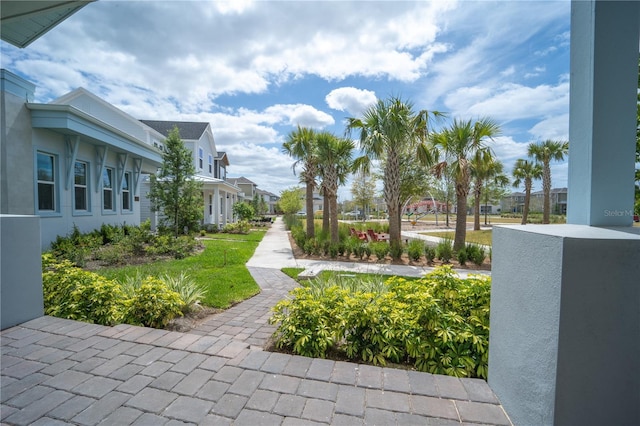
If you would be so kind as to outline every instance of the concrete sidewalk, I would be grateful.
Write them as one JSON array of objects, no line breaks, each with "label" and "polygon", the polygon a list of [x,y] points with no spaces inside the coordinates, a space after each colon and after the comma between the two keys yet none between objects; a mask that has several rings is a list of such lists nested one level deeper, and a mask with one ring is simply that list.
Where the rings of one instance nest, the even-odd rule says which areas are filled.
[{"label": "concrete sidewalk", "polygon": [[127,325],[108,327],[44,316],[0,332],[0,420],[7,425],[285,425],[408,425],[511,424],[501,405],[485,381],[478,379],[461,379],[406,370],[272,353],[263,350],[264,343],[273,330],[267,323],[270,308],[297,284],[278,269],[283,266],[296,265],[291,253],[274,242],[286,235],[278,220],[258,248],[249,268],[262,290],[260,294],[227,310],[203,328],[184,333]]}]

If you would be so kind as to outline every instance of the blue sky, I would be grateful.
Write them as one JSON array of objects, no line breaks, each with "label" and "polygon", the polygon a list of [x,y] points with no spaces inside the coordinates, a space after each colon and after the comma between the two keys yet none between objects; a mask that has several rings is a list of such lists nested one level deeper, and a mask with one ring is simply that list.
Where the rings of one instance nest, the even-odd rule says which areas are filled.
[{"label": "blue sky", "polygon": [[[137,118],[211,122],[218,150],[226,150],[230,159],[229,175],[248,177],[262,189],[276,193],[299,183],[292,171],[292,160],[280,152],[287,134],[299,124],[344,135],[344,117],[356,117],[376,99],[396,95],[413,102],[416,108],[446,112],[450,118],[472,119],[489,116],[502,125],[502,134],[490,144],[509,172],[516,158],[525,158],[527,143],[550,139],[568,140],[570,1],[560,1],[244,1],[98,1],[87,6],[23,50],[1,41],[2,66],[37,84],[36,102],[47,102],[81,86]],[[553,187],[567,186],[567,162],[552,165]],[[340,200],[350,198],[349,184],[340,191]]]}]

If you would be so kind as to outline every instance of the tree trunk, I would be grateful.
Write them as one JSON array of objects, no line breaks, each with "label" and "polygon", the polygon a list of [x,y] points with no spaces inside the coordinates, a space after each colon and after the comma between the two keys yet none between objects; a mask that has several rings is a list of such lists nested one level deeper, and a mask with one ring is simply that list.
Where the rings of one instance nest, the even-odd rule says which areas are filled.
[{"label": "tree trunk", "polygon": [[456,184],[456,194],[457,198],[456,203],[457,207],[456,218],[456,223],[454,243],[453,250],[457,251],[465,247],[466,237],[467,202],[468,190],[465,189],[463,184]]},{"label": "tree trunk", "polygon": [[550,200],[551,178],[550,166],[547,161],[544,165],[543,178],[543,224],[550,224]]},{"label": "tree trunk", "polygon": [[474,192],[474,230],[479,232],[480,228],[480,202],[482,187],[482,181],[478,179],[475,183]]},{"label": "tree trunk", "polygon": [[532,183],[531,179],[527,179],[526,181],[525,179],[525,197],[523,211],[522,219],[521,223],[522,225],[526,225],[528,216],[530,200],[530,195],[531,191]]},{"label": "tree trunk", "polygon": [[388,153],[385,171],[384,194],[388,209],[389,219],[389,239],[390,245],[400,246],[401,242],[401,233],[400,200],[399,160],[396,152],[391,149]]},{"label": "tree trunk", "polygon": [[307,224],[306,234],[308,239],[311,239],[315,237],[314,221],[313,206],[313,193],[314,187],[313,183],[307,182],[306,189],[306,226]]},{"label": "tree trunk", "polygon": [[330,225],[331,243],[336,244],[340,243],[339,234],[339,229],[337,209],[337,195],[335,192],[329,196],[329,210],[331,211],[330,220]]},{"label": "tree trunk", "polygon": [[[325,187],[323,198],[323,232],[327,232],[330,228],[330,218],[334,211],[330,205],[330,198]],[[336,216],[337,218],[337,213]]]}]

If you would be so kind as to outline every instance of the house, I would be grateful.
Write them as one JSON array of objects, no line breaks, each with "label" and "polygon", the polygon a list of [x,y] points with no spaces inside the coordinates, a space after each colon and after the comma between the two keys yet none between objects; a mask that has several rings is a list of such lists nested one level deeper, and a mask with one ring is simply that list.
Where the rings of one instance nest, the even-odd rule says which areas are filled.
[{"label": "house", "polygon": [[[550,191],[550,198],[551,214],[566,215],[567,209],[567,188],[552,188]],[[524,208],[525,193],[521,192],[514,192],[502,198],[501,203],[502,212],[518,213],[522,213]],[[531,193],[529,212],[539,213],[543,212],[544,195],[543,191],[537,191]]]},{"label": "house", "polygon": [[79,88],[47,104],[33,102],[36,86],[30,82],[2,68],[0,72],[1,89],[2,125],[0,144],[1,171],[0,176],[0,213],[11,215],[38,215],[41,219],[41,248],[46,249],[57,236],[69,234],[75,226],[82,232],[89,232],[104,223],[138,225],[140,221],[140,183],[144,173],[154,173],[162,162],[161,151],[153,145],[155,140],[161,140],[162,136],[134,118],[84,89]]},{"label": "house", "polygon": [[[226,152],[217,152],[211,126],[206,122],[195,122],[140,120],[140,122],[162,135],[166,138],[174,127],[178,128],[181,138],[185,145],[191,152],[196,172],[195,179],[202,183],[202,189],[204,205],[204,215],[203,224],[224,227],[227,223],[234,222],[233,206],[239,199],[241,189],[232,182],[226,178],[226,168],[229,164]],[[141,216],[143,220],[150,219],[154,228],[157,222],[157,213],[152,212],[151,204],[147,195],[150,188],[150,182],[147,176],[143,183]]]},{"label": "house", "polygon": [[276,195],[270,192],[258,189],[257,188],[256,192],[261,199],[266,203],[267,209],[266,213],[271,215],[276,214],[276,210],[277,204],[280,198]]},{"label": "house", "polygon": [[239,200],[244,202],[251,203],[255,194],[256,194],[258,184],[242,176],[238,178],[229,178],[228,181],[236,186],[240,189]]}]

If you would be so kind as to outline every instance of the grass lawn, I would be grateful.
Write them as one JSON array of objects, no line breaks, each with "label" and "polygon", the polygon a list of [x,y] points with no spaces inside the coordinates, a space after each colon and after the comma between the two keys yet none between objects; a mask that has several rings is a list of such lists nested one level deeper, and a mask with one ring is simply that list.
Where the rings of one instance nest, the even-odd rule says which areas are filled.
[{"label": "grass lawn", "polygon": [[252,256],[256,248],[266,231],[261,230],[252,232],[248,235],[234,234],[208,234],[209,238],[214,235],[215,239],[202,241],[206,249],[201,253],[184,259],[161,261],[143,265],[136,265],[117,268],[106,268],[96,272],[111,279],[124,280],[127,276],[136,274],[158,276],[163,274],[178,275],[182,272],[188,274],[190,278],[207,288],[207,298],[202,302],[206,305],[219,308],[227,308],[260,292],[260,290],[245,265]]},{"label": "grass lawn", "polygon": [[[482,230],[478,231],[466,231],[466,242],[480,244],[484,245],[491,246],[492,242],[492,230]],[[445,232],[420,232],[420,234],[427,235],[435,236],[443,238],[448,238],[453,240],[455,236],[455,232],[451,231]]]}]

